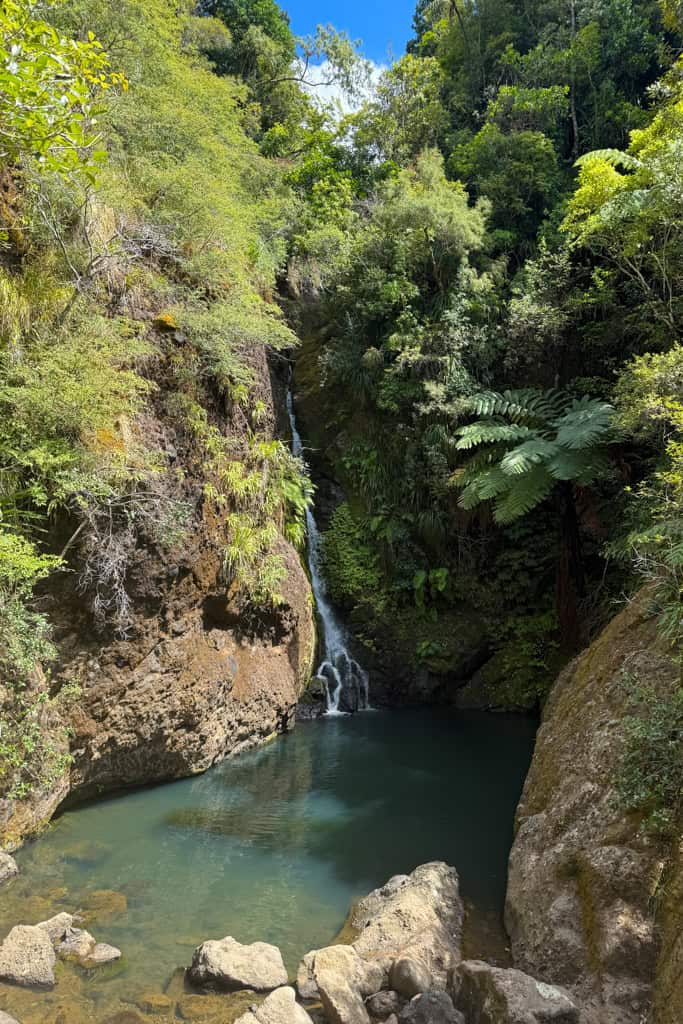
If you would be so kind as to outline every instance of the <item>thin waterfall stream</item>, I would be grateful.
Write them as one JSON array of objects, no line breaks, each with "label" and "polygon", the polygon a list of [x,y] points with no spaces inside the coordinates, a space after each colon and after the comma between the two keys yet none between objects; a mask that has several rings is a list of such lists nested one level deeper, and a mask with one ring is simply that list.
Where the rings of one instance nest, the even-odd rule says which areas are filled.
[{"label": "thin waterfall stream", "polygon": [[[351,655],[345,630],[329,600],[321,566],[321,538],[313,510],[310,506],[306,512],[308,564],[311,582],[323,635],[323,658],[316,675],[323,681],[326,698],[326,715],[335,715],[370,710],[369,695],[369,675]],[[292,436],[292,452],[308,466],[304,451],[304,446],[297,424],[291,388],[287,396],[287,407]]]}]

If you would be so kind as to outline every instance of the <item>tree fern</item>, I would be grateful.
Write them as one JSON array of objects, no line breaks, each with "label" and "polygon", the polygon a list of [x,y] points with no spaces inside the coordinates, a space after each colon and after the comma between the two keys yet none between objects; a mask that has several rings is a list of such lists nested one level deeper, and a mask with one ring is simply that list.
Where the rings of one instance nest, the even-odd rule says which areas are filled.
[{"label": "tree fern", "polygon": [[475,453],[455,482],[461,489],[460,505],[469,510],[484,501],[494,501],[494,518],[500,523],[508,523],[526,514],[548,497],[558,482],[574,482],[585,486],[604,474],[609,466],[604,448],[610,439],[613,411],[609,404],[587,396],[578,399],[557,390],[524,389],[500,393],[486,392],[473,396],[469,401],[470,408],[480,418],[458,430],[457,449]]},{"label": "tree fern", "polygon": [[606,149],[595,150],[585,154],[576,160],[575,165],[580,167],[592,162],[601,161],[609,164],[613,167],[621,167],[629,171],[636,171],[642,167],[642,162],[635,157],[623,151],[612,148],[604,148]]}]

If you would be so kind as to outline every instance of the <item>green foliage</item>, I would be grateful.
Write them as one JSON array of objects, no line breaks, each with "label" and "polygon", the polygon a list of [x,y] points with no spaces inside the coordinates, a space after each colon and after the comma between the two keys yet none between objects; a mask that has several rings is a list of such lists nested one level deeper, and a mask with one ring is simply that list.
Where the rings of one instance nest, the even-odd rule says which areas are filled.
[{"label": "green foliage", "polygon": [[470,408],[481,418],[472,424],[458,428],[458,450],[481,449],[456,477],[462,507],[469,510],[486,501],[494,501],[494,517],[499,524],[509,523],[528,513],[549,495],[558,482],[575,482],[584,487],[592,483],[607,472],[606,445],[611,441],[613,409],[610,405],[587,396],[577,399],[563,393],[528,390],[484,393],[469,399]]},{"label": "green foliage", "polygon": [[103,90],[125,85],[125,79],[119,72],[113,72],[99,42],[91,32],[86,42],[61,37],[55,28],[38,16],[42,5],[34,0],[4,0],[0,14],[0,164],[13,166],[29,159],[36,159],[41,169],[65,173],[82,170],[91,180],[107,154],[97,147],[101,137],[95,130],[96,100]]},{"label": "green foliage", "polygon": [[323,535],[322,546],[323,566],[330,594],[342,607],[350,608],[356,605],[374,605],[380,612],[386,600],[385,586],[377,555],[372,546],[368,529],[363,520],[355,516],[347,504],[341,504],[334,511],[329,528]]},{"label": "green foliage", "polygon": [[642,817],[641,829],[649,833],[671,835],[675,830],[683,796],[683,687],[678,686],[668,693],[625,672],[623,679],[627,712],[624,725],[625,745],[616,780],[617,801],[622,809],[639,812]]}]

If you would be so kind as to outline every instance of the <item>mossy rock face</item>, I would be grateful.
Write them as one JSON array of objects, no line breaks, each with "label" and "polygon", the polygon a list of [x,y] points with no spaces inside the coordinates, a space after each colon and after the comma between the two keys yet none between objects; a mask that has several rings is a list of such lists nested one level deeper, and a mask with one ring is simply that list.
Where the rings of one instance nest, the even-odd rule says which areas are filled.
[{"label": "mossy rock face", "polygon": [[[679,667],[668,644],[660,638],[649,595],[644,591],[615,619],[584,653],[562,671],[547,701],[531,767],[517,815],[515,843],[510,857],[506,917],[515,965],[536,977],[568,986],[589,1010],[587,1024],[638,1024],[646,1012],[655,977],[659,938],[654,910],[667,867],[667,843],[641,829],[642,815],[625,810],[618,802],[616,788],[627,742],[628,692],[623,682],[626,671],[647,682],[665,699],[679,686]],[[681,925],[679,904],[677,926]]]}]

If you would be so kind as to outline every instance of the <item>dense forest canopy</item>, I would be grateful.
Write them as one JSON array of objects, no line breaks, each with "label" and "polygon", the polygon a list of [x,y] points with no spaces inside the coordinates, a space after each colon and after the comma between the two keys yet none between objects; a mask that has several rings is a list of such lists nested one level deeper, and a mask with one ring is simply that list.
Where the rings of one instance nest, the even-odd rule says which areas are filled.
[{"label": "dense forest canopy", "polygon": [[[284,443],[264,440],[248,352],[260,343],[287,352],[304,340],[296,375],[302,390],[318,393],[317,441],[346,494],[325,532],[324,554],[330,590],[369,647],[381,631],[396,640],[415,669],[447,672],[464,603],[487,622],[511,703],[530,706],[543,697],[558,661],[575,651],[611,611],[615,597],[651,580],[667,636],[680,641],[683,574],[683,111],[682,10],[674,0],[418,0],[409,49],[369,89],[367,66],[348,37],[323,24],[312,38],[298,39],[275,0],[120,0],[7,0],[0,17],[0,655],[8,728],[0,738],[3,785],[17,791],[60,767],[48,749],[35,761],[37,707],[74,696],[36,684],[35,667],[51,658],[50,628],[35,598],[48,575],[75,571],[99,627],[127,632],[126,576],[132,549],[150,535],[163,545],[181,536],[190,514],[182,495],[158,485],[171,471],[144,437],[144,409],[161,394],[205,453],[205,499],[225,521],[225,576],[262,604],[277,601],[282,568],[272,548],[279,529],[301,543],[310,485]],[[344,117],[316,99],[310,71],[320,64],[356,106]],[[209,412],[217,397],[242,416],[244,439],[239,451],[218,433]]]}]

